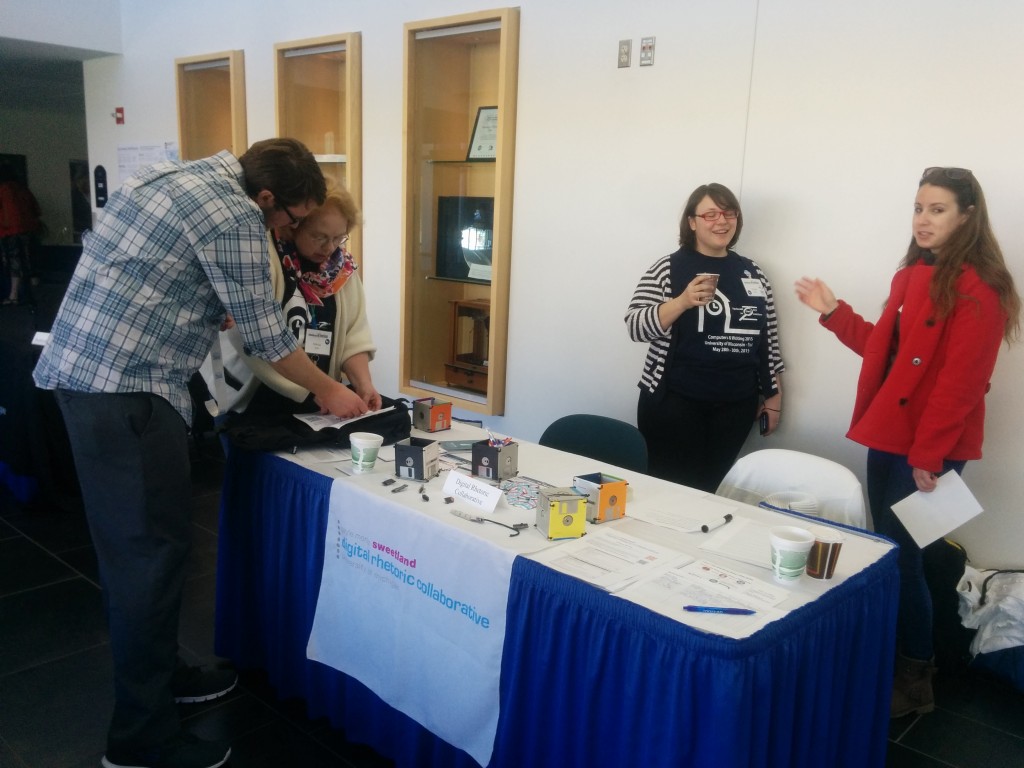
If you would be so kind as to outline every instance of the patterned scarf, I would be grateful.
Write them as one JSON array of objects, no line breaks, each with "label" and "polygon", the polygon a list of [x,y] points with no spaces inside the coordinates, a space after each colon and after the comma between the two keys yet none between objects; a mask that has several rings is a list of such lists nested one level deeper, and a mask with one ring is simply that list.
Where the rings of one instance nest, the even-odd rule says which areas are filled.
[{"label": "patterned scarf", "polygon": [[[319,267],[304,260],[297,251],[293,241],[275,238],[275,246],[280,256],[285,276],[294,279],[309,306],[323,306],[323,300],[338,292],[357,268],[350,253],[342,247],[335,250],[328,260]],[[303,270],[303,264],[307,265],[308,269]]]}]

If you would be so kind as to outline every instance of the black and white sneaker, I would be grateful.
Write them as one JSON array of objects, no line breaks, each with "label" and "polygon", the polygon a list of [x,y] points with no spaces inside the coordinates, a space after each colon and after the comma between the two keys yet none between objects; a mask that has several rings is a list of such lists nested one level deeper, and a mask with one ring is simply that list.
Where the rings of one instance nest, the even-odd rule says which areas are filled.
[{"label": "black and white sneaker", "polygon": [[237,672],[231,669],[205,669],[198,667],[179,665],[174,675],[172,686],[175,702],[184,704],[197,703],[209,701],[219,698],[225,695],[236,687],[238,680]]}]

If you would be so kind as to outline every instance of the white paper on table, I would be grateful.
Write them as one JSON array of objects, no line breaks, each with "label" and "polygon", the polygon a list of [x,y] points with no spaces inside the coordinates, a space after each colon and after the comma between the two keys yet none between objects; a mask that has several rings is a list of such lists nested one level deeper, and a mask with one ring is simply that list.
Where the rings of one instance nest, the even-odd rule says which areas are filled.
[{"label": "white paper on table", "polygon": [[680,574],[694,583],[702,583],[721,594],[744,600],[745,604],[740,607],[766,607],[778,605],[790,596],[790,591],[774,583],[723,567],[705,560],[699,560],[677,569]]},{"label": "white paper on table", "polygon": [[618,591],[631,584],[657,567],[678,565],[693,560],[689,556],[661,546],[612,529],[604,529],[580,539],[564,542],[557,547],[533,554],[531,558],[548,566],[610,592]]},{"label": "white paper on table", "polygon": [[713,528],[721,524],[727,514],[735,517],[738,507],[734,504],[712,496],[694,496],[688,497],[682,505],[679,498],[675,497],[670,500],[666,498],[664,502],[660,499],[630,508],[628,514],[632,518],[667,528],[688,533],[700,532],[702,524]]},{"label": "white paper on table", "polygon": [[[722,570],[702,560],[679,565],[638,581],[622,591],[619,596],[703,631],[735,638],[747,637],[771,622],[782,617],[786,613],[774,606],[789,596],[784,589],[752,578],[749,591],[741,589],[742,575],[730,572],[732,577],[717,582],[706,577],[705,566],[711,566],[711,570]],[[702,605],[723,607],[746,608],[756,612],[751,615],[743,615],[689,612],[682,609],[684,605]]]},{"label": "white paper on table", "polygon": [[296,418],[303,422],[315,431],[319,431],[328,427],[341,427],[368,417],[394,410],[394,406],[388,406],[376,411],[368,412],[364,414],[346,419],[341,418],[330,414],[294,414]]},{"label": "white paper on table", "polygon": [[935,490],[928,493],[918,491],[891,506],[894,512],[920,547],[924,547],[980,514],[983,510],[958,473],[953,470],[939,477]]},{"label": "white paper on table", "polygon": [[722,555],[726,557],[770,569],[770,538],[769,527],[745,518],[738,518],[708,535],[709,539],[700,545],[700,549]]}]

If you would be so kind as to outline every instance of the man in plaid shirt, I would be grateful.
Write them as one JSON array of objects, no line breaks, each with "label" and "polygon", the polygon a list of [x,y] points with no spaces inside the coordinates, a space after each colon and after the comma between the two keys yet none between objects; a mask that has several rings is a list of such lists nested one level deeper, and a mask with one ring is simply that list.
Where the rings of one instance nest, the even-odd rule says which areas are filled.
[{"label": "man in plaid shirt", "polygon": [[53,389],[67,426],[103,584],[114,666],[115,704],[103,760],[104,766],[164,766],[210,768],[224,764],[231,751],[226,745],[203,741],[182,732],[175,702],[203,701],[226,693],[238,681],[234,671],[188,669],[178,659],[178,617],[189,545],[190,463],[187,440],[192,405],[186,384],[205,358],[220,327],[235,322],[249,354],[264,358],[281,374],[313,392],[324,410],[347,418],[367,410],[359,396],[318,369],[296,343],[270,287],[266,228],[295,225],[325,199],[325,180],[312,154],[295,139],[259,141],[238,159],[227,152],[193,162],[159,164],[142,169],[112,194],[86,244],[33,377],[40,388]]}]

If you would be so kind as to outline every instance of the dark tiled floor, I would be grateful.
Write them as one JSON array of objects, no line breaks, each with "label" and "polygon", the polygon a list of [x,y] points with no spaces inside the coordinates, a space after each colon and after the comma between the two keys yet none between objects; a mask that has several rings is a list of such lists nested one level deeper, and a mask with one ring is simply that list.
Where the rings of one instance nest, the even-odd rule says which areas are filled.
[{"label": "dark tiled floor", "polygon": [[[94,557],[84,517],[79,510],[40,503],[30,508],[18,504],[0,487],[0,768],[94,768],[99,765],[112,701],[109,652]],[[230,739],[232,746],[231,768],[287,767],[318,768],[381,768],[392,764],[365,747],[349,743],[325,721],[309,720],[300,701],[280,701],[259,673],[243,673],[239,688],[221,700],[181,708],[186,729],[202,736]],[[195,450],[192,518],[194,543],[182,614],[181,641],[183,656],[192,663],[215,664],[221,661],[212,654],[218,507],[222,461],[217,443],[208,441]]]}]

